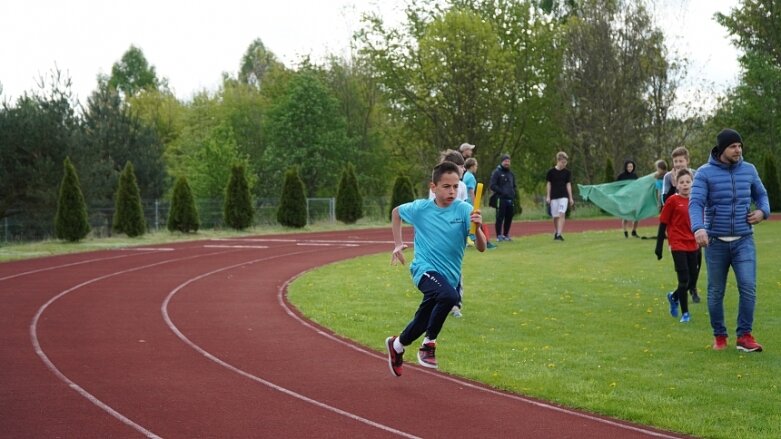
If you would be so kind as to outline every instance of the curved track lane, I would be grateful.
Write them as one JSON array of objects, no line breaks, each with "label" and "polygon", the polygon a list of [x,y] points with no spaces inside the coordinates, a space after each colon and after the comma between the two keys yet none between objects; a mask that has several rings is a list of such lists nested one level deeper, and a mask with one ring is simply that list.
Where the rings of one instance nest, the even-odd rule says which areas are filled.
[{"label": "curved track lane", "polygon": [[[366,254],[388,251],[392,247],[390,229],[204,241],[38,259],[0,264],[0,338],[0,390],[0,429],[6,437],[154,437],[177,438],[216,437],[557,437],[677,437],[667,433],[570,410],[494,390],[481,385],[410,365],[401,379],[390,376],[384,356],[337,337],[300,317],[283,298],[287,282],[307,270],[327,263]],[[591,221],[569,221],[570,232],[606,227],[606,223]],[[548,233],[549,223],[520,223],[517,228],[527,233]]]}]

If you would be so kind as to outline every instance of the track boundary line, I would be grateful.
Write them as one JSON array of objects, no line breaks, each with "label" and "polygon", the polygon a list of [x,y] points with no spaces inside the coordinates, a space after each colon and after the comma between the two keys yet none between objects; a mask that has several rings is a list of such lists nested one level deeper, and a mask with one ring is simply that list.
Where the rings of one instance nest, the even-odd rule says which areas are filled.
[{"label": "track boundary line", "polygon": [[[412,364],[407,364],[413,366],[413,370],[467,387],[500,396],[512,399],[542,408],[583,418],[589,420],[633,431],[655,437],[667,439],[676,439],[680,436],[674,436],[595,416],[558,406],[531,399],[518,395],[499,391],[439,372],[434,372]],[[278,289],[278,301],[287,314],[304,326],[325,337],[364,354],[386,361],[386,357],[353,342],[343,339],[323,330],[302,317],[291,309],[286,299],[286,293],[288,285],[301,276],[320,267],[313,267],[297,274],[285,281]]]},{"label": "track boundary line", "polygon": [[122,258],[144,254],[143,252],[138,254],[123,254],[121,255],[103,258],[97,258],[54,266],[46,267],[25,272],[15,274],[3,277],[0,277],[0,281],[11,279],[28,275],[62,268],[66,268],[79,265],[95,262],[105,261]]},{"label": "track boundary line", "polygon": [[87,391],[60,371],[44,352],[39,342],[37,334],[37,325],[41,316],[49,306],[66,295],[84,286],[112,277],[164,264],[202,257],[228,253],[228,251],[223,251],[166,260],[127,269],[103,275],[78,284],[61,292],[50,299],[38,309],[29,327],[31,339],[35,352],[50,371],[70,388],[95,405],[126,425],[149,438],[161,439],[161,437],[125,416]]},{"label": "track boundary line", "polygon": [[188,285],[217,273],[269,260],[284,257],[317,252],[313,250],[270,256],[256,259],[220,268],[194,277],[181,284],[171,291],[161,306],[161,311],[164,320],[175,335],[191,348],[206,358],[223,367],[244,377],[278,391],[284,394],[337,414],[393,434],[412,439],[420,439],[419,437],[357,415],[308,397],[304,395],[273,383],[243,370],[223,360],[207,351],[186,337],[173,322],[168,313],[168,306],[172,298],[181,290]]}]

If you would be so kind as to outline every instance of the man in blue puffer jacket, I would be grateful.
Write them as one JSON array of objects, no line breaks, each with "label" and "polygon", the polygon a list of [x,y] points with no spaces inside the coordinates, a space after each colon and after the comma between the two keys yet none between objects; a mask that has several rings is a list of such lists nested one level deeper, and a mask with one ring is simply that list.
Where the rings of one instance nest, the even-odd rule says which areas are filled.
[{"label": "man in blue puffer jacket", "polygon": [[[708,163],[699,168],[696,173],[689,201],[689,212],[692,230],[699,245],[706,248],[705,254],[708,271],[708,305],[711,324],[715,338],[713,350],[724,350],[727,346],[727,330],[724,323],[724,310],[723,303],[728,272],[730,265],[735,273],[739,295],[739,305],[737,323],[737,349],[746,352],[762,352],[762,347],[751,335],[756,297],[756,252],[753,237],[753,227],[771,215],[767,192],[758,175],[756,168],[742,159],[743,142],[741,136],[733,129],[724,129],[717,135],[717,144],[712,150]],[[756,208],[752,210],[752,200]]]}]

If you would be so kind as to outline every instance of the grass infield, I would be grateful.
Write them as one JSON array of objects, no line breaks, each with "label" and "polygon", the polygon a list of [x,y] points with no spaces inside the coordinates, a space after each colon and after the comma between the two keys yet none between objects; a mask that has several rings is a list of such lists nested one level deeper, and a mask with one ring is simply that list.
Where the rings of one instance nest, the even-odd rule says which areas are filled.
[{"label": "grass infield", "polygon": [[[758,253],[758,278],[754,333],[766,352],[745,354],[735,350],[737,292],[733,273],[729,276],[724,311],[730,335],[727,351],[713,351],[706,301],[707,275],[704,265],[698,281],[703,303],[690,304],[691,322],[685,325],[670,316],[666,293],[677,285],[672,259],[667,250],[662,261],[655,260],[653,240],[625,239],[620,230],[566,234],[566,242],[554,242],[550,234],[517,238],[483,254],[468,248],[464,263],[464,318],[449,317],[438,339],[438,359],[442,371],[486,383],[490,386],[572,407],[695,436],[714,438],[781,438],[781,396],[778,378],[781,374],[781,270],[781,221],[759,224],[755,236]],[[386,253],[331,264],[304,275],[290,286],[289,299],[308,317],[335,332],[383,353],[385,337],[401,332],[413,314],[421,296],[410,280],[408,267],[389,266],[391,247]],[[640,235],[655,235],[655,230],[641,228]],[[408,262],[412,259],[412,250],[407,250]],[[378,364],[378,373],[388,372]]]}]

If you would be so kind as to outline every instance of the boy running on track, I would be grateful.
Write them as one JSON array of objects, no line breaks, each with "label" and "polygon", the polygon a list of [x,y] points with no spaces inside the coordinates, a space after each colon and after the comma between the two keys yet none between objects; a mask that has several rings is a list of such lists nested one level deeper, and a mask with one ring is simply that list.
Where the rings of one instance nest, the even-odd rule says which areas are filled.
[{"label": "boy running on track", "polygon": [[389,336],[386,340],[390,370],[396,376],[402,375],[404,349],[425,333],[425,337],[417,355],[418,363],[424,367],[437,368],[436,349],[436,340],[452,307],[458,303],[462,264],[465,248],[464,244],[472,222],[477,224],[475,246],[480,253],[486,250],[486,239],[481,229],[482,219],[479,209],[473,212],[473,206],[456,199],[460,178],[459,166],[446,161],[439,164],[433,169],[430,189],[435,195],[434,199],[418,200],[400,205],[392,210],[392,227],[395,245],[392,255],[391,264],[405,264],[405,258],[403,254],[402,221],[414,226],[414,256],[410,269],[413,281],[424,296],[413,318],[399,336]]}]

